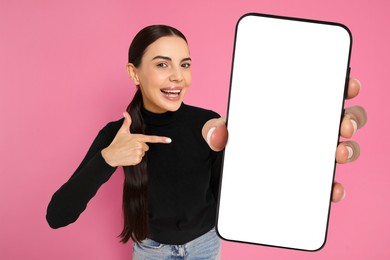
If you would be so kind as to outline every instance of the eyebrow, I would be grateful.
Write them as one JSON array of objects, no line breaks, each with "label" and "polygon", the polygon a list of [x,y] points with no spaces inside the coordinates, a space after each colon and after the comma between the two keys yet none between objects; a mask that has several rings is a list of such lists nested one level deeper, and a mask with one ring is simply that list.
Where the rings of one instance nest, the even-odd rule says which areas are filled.
[{"label": "eyebrow", "polygon": [[[169,60],[167,61],[171,61],[173,60],[169,57],[163,56],[155,56],[152,60],[160,59]],[[184,58],[180,61],[182,62],[186,61],[190,61],[193,60],[189,57],[185,58]]]}]

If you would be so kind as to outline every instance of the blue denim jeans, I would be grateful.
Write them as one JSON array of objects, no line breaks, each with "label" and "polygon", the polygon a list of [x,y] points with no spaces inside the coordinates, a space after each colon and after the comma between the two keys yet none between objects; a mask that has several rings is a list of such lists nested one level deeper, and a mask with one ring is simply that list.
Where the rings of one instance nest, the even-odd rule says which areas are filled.
[{"label": "blue denim jeans", "polygon": [[202,260],[216,260],[220,259],[220,240],[216,233],[214,227],[213,229],[201,236],[183,245],[173,245],[161,244],[157,242],[150,239],[145,239],[141,243],[133,242],[133,260]]}]

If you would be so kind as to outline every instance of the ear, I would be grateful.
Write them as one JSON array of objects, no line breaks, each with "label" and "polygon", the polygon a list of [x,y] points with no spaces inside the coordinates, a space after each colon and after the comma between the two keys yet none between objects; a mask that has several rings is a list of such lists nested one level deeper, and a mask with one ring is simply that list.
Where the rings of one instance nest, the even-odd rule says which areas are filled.
[{"label": "ear", "polygon": [[137,69],[132,63],[128,63],[127,66],[127,70],[130,77],[134,83],[134,84],[138,86],[139,85],[140,85],[139,79],[137,71]]}]

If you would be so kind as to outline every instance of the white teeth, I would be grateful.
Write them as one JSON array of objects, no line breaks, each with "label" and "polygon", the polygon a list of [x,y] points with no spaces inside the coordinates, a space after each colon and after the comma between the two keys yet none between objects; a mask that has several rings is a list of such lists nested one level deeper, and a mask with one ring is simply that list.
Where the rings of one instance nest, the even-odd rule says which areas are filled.
[{"label": "white teeth", "polygon": [[178,97],[180,95],[181,91],[182,90],[162,90],[164,89],[161,90],[166,96],[171,97]]},{"label": "white teeth", "polygon": [[176,94],[180,93],[180,90],[161,90],[165,93],[172,94]]}]

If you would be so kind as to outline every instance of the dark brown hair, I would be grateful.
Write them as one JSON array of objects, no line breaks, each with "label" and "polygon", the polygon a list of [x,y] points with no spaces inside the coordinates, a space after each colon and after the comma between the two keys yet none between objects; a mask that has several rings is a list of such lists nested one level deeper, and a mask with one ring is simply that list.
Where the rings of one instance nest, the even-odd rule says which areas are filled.
[{"label": "dark brown hair", "polygon": [[[132,166],[123,166],[125,177],[123,191],[123,210],[124,224],[123,229],[120,235],[122,243],[126,243],[130,238],[134,241],[139,241],[143,240],[149,236],[149,227],[147,189],[148,174],[147,173],[147,157],[146,153],[142,160],[139,164]],[[179,31],[172,27],[164,25],[153,25],[144,28],[135,36],[129,48],[128,57],[128,62],[133,64],[135,67],[139,67],[143,56],[148,46],[160,38],[166,36],[178,36],[187,41],[184,35]],[[130,115],[132,119],[132,123],[130,129],[130,133],[136,133],[145,134],[146,127],[141,113],[141,109],[143,105],[141,92],[138,85],[137,90],[132,100],[128,106],[127,111]]]}]

